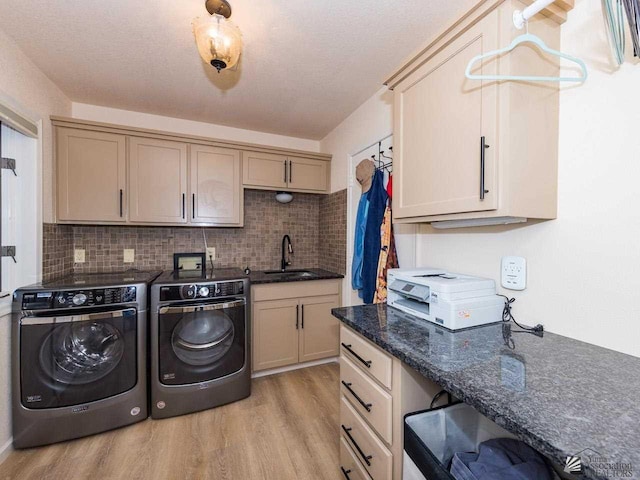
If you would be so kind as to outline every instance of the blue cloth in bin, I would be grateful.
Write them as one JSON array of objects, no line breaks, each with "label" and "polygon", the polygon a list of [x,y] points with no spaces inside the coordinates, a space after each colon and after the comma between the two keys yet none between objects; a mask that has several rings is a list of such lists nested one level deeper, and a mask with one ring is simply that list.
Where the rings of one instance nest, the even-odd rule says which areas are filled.
[{"label": "blue cloth in bin", "polygon": [[471,453],[456,453],[453,458],[451,469],[452,476],[457,480],[553,480],[555,477],[551,469],[540,454],[527,445],[518,440],[502,438],[489,440],[479,445],[479,454]]}]

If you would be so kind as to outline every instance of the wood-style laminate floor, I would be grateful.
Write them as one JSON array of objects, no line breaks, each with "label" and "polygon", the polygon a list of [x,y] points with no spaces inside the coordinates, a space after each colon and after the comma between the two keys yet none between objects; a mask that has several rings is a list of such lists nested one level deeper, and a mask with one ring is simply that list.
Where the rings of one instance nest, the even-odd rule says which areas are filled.
[{"label": "wood-style laminate floor", "polygon": [[96,480],[134,479],[166,480],[183,479],[240,480],[339,479],[339,366],[332,363],[253,380],[252,396],[247,399],[214,409],[164,420],[148,420],[125,428],[51,446],[12,452],[0,466],[0,479]]}]

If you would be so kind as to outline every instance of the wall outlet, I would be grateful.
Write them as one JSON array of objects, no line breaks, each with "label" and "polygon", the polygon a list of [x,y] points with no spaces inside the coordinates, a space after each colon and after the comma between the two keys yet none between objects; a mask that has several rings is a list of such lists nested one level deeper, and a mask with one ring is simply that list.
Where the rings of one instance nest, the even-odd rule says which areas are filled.
[{"label": "wall outlet", "polygon": [[522,257],[509,256],[502,258],[501,269],[501,285],[507,289],[520,291],[526,289],[526,259]]},{"label": "wall outlet", "polygon": [[85,250],[83,249],[74,249],[74,263],[85,263],[86,260],[85,255]]},{"label": "wall outlet", "polygon": [[124,249],[123,254],[124,259],[124,263],[134,263],[135,257],[135,250],[133,249]]},{"label": "wall outlet", "polygon": [[215,260],[216,258],[216,248],[214,247],[207,247],[206,252],[206,257],[207,262],[210,260]]}]

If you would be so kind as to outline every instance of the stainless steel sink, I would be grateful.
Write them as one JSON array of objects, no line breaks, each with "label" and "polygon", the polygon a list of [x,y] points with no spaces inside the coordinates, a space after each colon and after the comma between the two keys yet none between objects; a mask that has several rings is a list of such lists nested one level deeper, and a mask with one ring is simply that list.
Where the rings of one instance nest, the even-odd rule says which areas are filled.
[{"label": "stainless steel sink", "polygon": [[264,273],[268,275],[276,275],[289,278],[310,278],[318,275],[308,270],[297,270],[291,269],[293,270],[280,271],[282,270],[265,271]]}]

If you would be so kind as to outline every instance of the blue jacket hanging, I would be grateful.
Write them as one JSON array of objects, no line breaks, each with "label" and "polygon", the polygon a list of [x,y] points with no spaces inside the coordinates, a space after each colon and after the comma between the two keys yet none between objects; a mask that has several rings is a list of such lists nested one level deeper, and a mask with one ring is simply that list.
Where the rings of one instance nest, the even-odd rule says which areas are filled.
[{"label": "blue jacket hanging", "polygon": [[354,290],[358,290],[360,299],[363,295],[362,288],[363,288],[362,275],[364,240],[368,209],[368,192],[364,192],[361,197],[358,206],[355,228],[355,233],[354,250],[352,264],[352,287]]},{"label": "blue jacket hanging", "polygon": [[388,197],[387,193],[384,187],[383,174],[380,170],[376,170],[371,187],[368,193],[368,209],[364,239],[362,270],[363,300],[365,304],[372,304],[376,288],[378,263],[381,245],[381,231],[380,231]]}]

